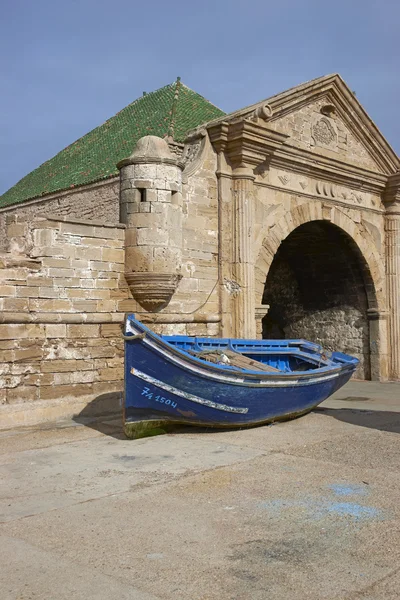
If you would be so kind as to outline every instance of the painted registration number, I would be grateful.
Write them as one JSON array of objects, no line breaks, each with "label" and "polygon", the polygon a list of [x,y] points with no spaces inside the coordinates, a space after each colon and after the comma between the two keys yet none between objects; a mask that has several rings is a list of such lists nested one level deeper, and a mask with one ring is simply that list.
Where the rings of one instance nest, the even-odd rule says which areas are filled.
[{"label": "painted registration number", "polygon": [[141,394],[142,395],[149,399],[153,399],[156,402],[163,403],[163,404],[171,406],[173,408],[177,408],[177,403],[170,399],[171,398],[160,396],[161,395],[156,395],[151,392],[150,388],[146,387],[144,387]]}]

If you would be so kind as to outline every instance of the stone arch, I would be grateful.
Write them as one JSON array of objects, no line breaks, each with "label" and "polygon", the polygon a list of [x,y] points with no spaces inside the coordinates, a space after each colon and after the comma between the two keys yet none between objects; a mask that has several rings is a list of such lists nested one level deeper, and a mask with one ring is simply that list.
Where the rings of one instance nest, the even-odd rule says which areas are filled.
[{"label": "stone arch", "polygon": [[[354,263],[360,280],[359,287],[363,289],[363,312],[365,319],[366,338],[364,337],[364,346],[369,344],[369,350],[365,351],[365,364],[371,365],[363,371],[364,377],[381,378],[385,370],[381,364],[381,357],[377,354],[387,354],[378,337],[387,339],[373,320],[385,312],[385,268],[379,252],[371,235],[361,223],[356,223],[338,207],[323,206],[315,203],[307,203],[299,206],[290,211],[275,224],[264,232],[264,238],[255,265],[255,279],[256,305],[262,304],[265,287],[275,257],[279,258],[289,246],[293,249],[293,236],[298,237],[302,232],[303,236],[317,231],[318,228],[329,232],[332,237],[337,236],[339,244],[346,244],[347,250],[356,259]],[[277,262],[275,261],[270,278],[275,277]],[[321,266],[321,259],[317,260],[317,254],[313,253],[314,258]],[[346,295],[342,292],[343,301]],[[342,289],[347,289],[343,283]]]}]

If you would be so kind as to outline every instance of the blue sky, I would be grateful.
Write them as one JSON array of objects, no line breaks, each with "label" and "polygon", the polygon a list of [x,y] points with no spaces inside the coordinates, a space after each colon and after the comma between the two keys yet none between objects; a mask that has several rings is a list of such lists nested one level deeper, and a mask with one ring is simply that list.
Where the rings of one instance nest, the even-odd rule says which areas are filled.
[{"label": "blue sky", "polygon": [[398,114],[400,91],[398,23],[400,19],[400,3],[396,0],[291,0],[246,2],[237,0],[168,1],[104,0],[2,0],[0,30],[0,193],[4,192],[26,174],[69,144],[107,119],[145,92],[157,89],[181,76],[183,82],[226,111],[235,110],[313,78],[338,71],[396,151],[400,151],[400,120]]}]

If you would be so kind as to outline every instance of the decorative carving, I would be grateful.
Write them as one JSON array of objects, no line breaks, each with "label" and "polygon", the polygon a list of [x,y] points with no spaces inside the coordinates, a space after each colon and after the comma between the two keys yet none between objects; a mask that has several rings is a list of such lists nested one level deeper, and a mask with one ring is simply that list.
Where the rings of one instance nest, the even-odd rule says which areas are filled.
[{"label": "decorative carving", "polygon": [[283,174],[278,176],[279,180],[281,181],[283,185],[287,185],[289,183],[290,179],[286,174]]},{"label": "decorative carving", "polygon": [[204,130],[201,130],[191,137],[187,139],[183,151],[181,158],[184,165],[184,173],[186,177],[191,174],[195,172],[200,161],[200,158],[204,148],[206,141],[206,134]]},{"label": "decorative carving", "polygon": [[182,155],[182,158],[184,162],[186,167],[188,166],[195,160],[199,153],[202,145],[203,140],[202,139],[198,139],[191,144],[186,145],[184,151]]},{"label": "decorative carving", "polygon": [[[365,194],[341,188],[335,184],[326,182],[317,181],[315,184],[315,189],[317,194],[324,197],[329,198],[336,199],[343,199],[349,202],[360,204],[367,204],[368,198]],[[374,200],[370,199],[372,206],[375,206]]]},{"label": "decorative carving", "polygon": [[325,146],[328,146],[332,144],[332,142],[336,140],[336,133],[333,128],[328,118],[323,117],[313,125],[313,136],[316,142]]},{"label": "decorative carving", "polygon": [[247,120],[257,121],[259,119],[266,121],[271,118],[273,114],[273,110],[271,106],[269,104],[265,104],[257,107],[247,118]]},{"label": "decorative carving", "polygon": [[172,141],[168,141],[168,145],[171,152],[171,153],[179,159],[183,158],[182,157],[183,152],[184,148],[183,144],[180,144],[176,142]]},{"label": "decorative carving", "polygon": [[168,304],[178,285],[182,277],[181,274],[145,272],[132,272],[125,273],[125,277],[133,296],[143,308],[151,312],[155,312],[162,309]]},{"label": "decorative carving", "polygon": [[308,186],[308,181],[304,180],[300,180],[302,181],[299,181],[299,184],[303,190]]}]

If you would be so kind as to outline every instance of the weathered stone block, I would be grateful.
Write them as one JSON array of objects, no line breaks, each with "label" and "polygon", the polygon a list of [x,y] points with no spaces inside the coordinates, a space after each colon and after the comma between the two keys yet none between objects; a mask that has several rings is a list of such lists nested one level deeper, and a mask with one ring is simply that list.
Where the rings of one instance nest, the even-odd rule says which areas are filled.
[{"label": "weathered stone block", "polygon": [[64,234],[66,233],[72,235],[86,237],[94,237],[95,233],[95,229],[94,226],[81,224],[77,224],[68,222],[60,222],[60,232]]},{"label": "weathered stone block", "polygon": [[18,387],[11,389],[7,389],[7,404],[14,404],[26,402],[33,402],[39,399],[39,388],[36,386],[29,386],[19,385]]},{"label": "weathered stone block", "polygon": [[41,369],[43,373],[51,373],[68,372],[72,372],[76,370],[76,360],[64,360],[56,359],[54,360],[46,360],[41,363]]},{"label": "weathered stone block", "polygon": [[25,298],[30,297],[37,298],[39,295],[39,288],[36,286],[17,286],[16,289],[16,296],[19,297],[23,297]]},{"label": "weathered stone block", "polygon": [[14,324],[6,325],[0,325],[0,340],[11,340],[23,338],[45,338],[45,330],[44,325],[39,325],[30,323],[25,325]]},{"label": "weathered stone block", "polygon": [[99,336],[99,325],[87,324],[80,325],[67,325],[67,338],[90,338]]},{"label": "weathered stone block", "polygon": [[151,210],[152,203],[147,201],[145,202],[140,202],[139,207],[139,212],[147,213],[152,211]]},{"label": "weathered stone block", "polygon": [[125,255],[124,257],[125,254],[123,249],[111,248],[103,248],[102,251],[101,261],[107,261],[113,263],[124,263]]},{"label": "weathered stone block", "polygon": [[95,300],[81,300],[73,299],[72,304],[73,310],[77,312],[89,313],[96,312],[97,305],[97,301]]},{"label": "weathered stone block", "polygon": [[76,258],[85,259],[91,261],[102,261],[102,252],[104,250],[100,247],[85,247],[81,247],[76,249]]},{"label": "weathered stone block", "polygon": [[48,324],[50,325],[45,325],[45,330],[46,338],[62,338],[66,337],[66,325],[62,324]]},{"label": "weathered stone block", "polygon": [[122,335],[122,329],[120,325],[118,324],[105,324],[100,326],[100,335],[107,338],[112,337],[121,337]]},{"label": "weathered stone block", "polygon": [[30,298],[29,301],[29,310],[36,312],[69,312],[71,309],[71,301],[66,299],[34,299]]},{"label": "weathered stone block", "polygon": [[124,370],[122,366],[120,367],[113,367],[109,368],[99,369],[99,380],[102,381],[113,381],[122,380],[124,376]]},{"label": "weathered stone block", "polygon": [[40,400],[48,400],[66,398],[75,398],[83,396],[89,396],[92,392],[92,386],[89,382],[88,384],[83,383],[83,384],[60,385],[48,386],[43,386],[39,388]]},{"label": "weathered stone block", "polygon": [[6,285],[1,285],[0,288],[0,297],[12,297],[16,295],[16,286]]},{"label": "weathered stone block", "polygon": [[[71,266],[71,261],[68,259],[62,258],[58,258],[48,257],[46,256],[42,258],[42,263],[44,267],[68,268],[72,267]],[[53,252],[54,254],[54,249]]]},{"label": "weathered stone block", "polygon": [[35,361],[40,360],[43,356],[43,348],[40,344],[36,344],[26,349],[18,349],[14,351],[14,362],[18,362]]},{"label": "weathered stone block", "polygon": [[50,267],[52,268],[48,268],[48,275],[51,277],[61,277],[65,278],[74,277],[75,273],[74,269],[70,268],[56,268]]},{"label": "weathered stone block", "polygon": [[158,228],[153,229],[147,228],[143,228],[138,230],[137,235],[137,240],[138,246],[145,245],[152,245],[163,246],[168,244],[168,232],[162,229]]}]

